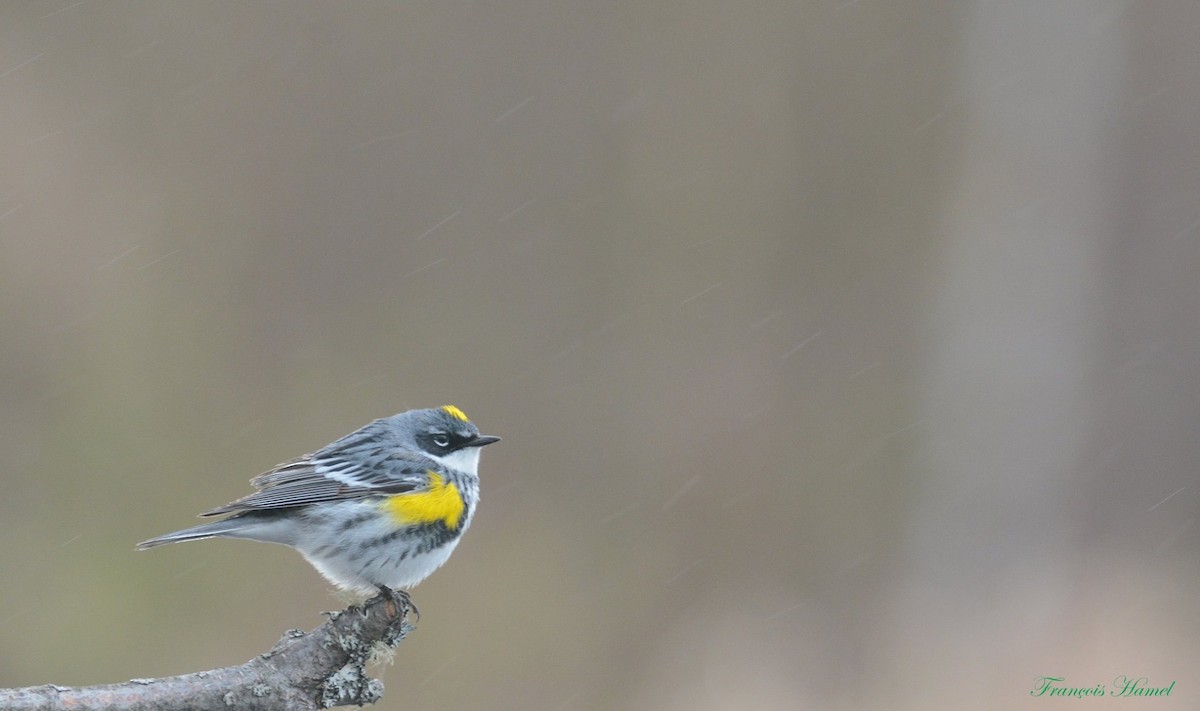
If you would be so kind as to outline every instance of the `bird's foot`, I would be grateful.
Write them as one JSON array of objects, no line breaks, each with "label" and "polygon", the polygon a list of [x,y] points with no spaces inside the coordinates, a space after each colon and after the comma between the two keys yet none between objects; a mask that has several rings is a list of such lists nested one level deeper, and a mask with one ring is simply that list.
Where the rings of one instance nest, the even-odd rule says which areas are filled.
[{"label": "bird's foot", "polygon": [[411,611],[419,623],[420,613],[418,608],[412,600],[410,595],[406,590],[394,589],[382,584],[378,584],[377,587],[381,596],[390,601],[399,610]]}]

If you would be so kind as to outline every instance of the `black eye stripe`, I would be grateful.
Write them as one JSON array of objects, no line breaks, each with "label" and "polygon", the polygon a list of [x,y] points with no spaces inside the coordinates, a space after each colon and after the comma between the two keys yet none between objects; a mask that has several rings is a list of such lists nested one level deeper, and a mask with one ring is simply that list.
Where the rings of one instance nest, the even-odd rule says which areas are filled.
[{"label": "black eye stripe", "polygon": [[474,439],[475,435],[468,431],[458,431],[432,430],[418,435],[416,439],[424,449],[437,454],[447,454],[458,450],[469,445]]}]

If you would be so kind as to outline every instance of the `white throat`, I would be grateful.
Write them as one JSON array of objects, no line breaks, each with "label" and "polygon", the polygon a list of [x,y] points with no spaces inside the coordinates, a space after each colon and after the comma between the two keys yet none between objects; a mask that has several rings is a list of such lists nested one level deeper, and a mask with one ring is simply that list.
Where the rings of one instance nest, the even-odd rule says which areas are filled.
[{"label": "white throat", "polygon": [[480,447],[467,447],[453,452],[445,456],[429,455],[433,459],[448,468],[477,476],[480,453]]}]

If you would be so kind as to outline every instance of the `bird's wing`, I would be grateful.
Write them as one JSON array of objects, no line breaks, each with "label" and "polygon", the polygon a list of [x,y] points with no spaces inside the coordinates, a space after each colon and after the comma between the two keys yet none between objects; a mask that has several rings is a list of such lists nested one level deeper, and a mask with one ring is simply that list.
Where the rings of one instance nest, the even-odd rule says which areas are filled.
[{"label": "bird's wing", "polygon": [[390,446],[369,434],[358,437],[354,433],[316,452],[283,463],[251,480],[258,491],[225,505],[206,512],[201,516],[210,516],[256,510],[289,508],[323,502],[396,494],[415,490],[425,483],[425,471],[436,464],[423,454]]}]

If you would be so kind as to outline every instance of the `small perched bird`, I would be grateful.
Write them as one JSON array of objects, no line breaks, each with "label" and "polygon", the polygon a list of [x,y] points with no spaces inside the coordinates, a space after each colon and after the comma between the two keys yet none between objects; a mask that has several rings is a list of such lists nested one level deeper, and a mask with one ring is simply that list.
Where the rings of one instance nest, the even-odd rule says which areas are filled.
[{"label": "small perched bird", "polygon": [[499,437],[483,435],[459,408],[449,405],[438,408],[413,410],[377,420],[319,450],[281,464],[251,480],[256,492],[201,515],[205,516],[232,515],[139,543],[139,551],[168,543],[219,537],[247,539],[292,546],[332,583],[344,589],[368,595],[382,587],[395,591],[416,585],[446,561],[471,523],[479,496],[478,466],[481,447],[499,441]]}]

